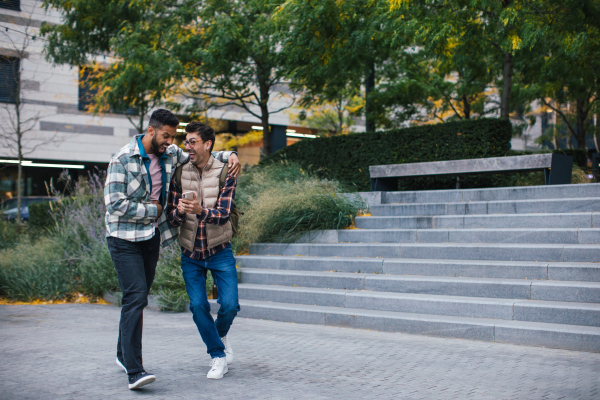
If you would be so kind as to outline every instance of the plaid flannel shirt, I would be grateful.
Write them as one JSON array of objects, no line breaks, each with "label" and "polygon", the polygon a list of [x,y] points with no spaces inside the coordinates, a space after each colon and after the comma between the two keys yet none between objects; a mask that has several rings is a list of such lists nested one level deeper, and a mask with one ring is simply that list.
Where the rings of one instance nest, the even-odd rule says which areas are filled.
[{"label": "plaid flannel shirt", "polygon": [[[154,236],[155,228],[154,223],[158,213],[158,207],[150,201],[150,177],[143,162],[138,144],[138,138],[143,135],[136,135],[131,139],[130,143],[122,148],[112,158],[109,165],[104,190],[104,199],[106,208],[105,221],[108,236],[116,237],[133,242],[148,240]],[[166,176],[165,193],[169,193],[169,186],[176,168],[189,160],[189,156],[175,145],[170,145],[165,152],[164,168]],[[177,227],[170,225],[165,212],[163,212],[157,222],[161,237],[162,246],[167,246],[176,240],[178,235]],[[224,158],[222,153],[217,153],[219,158]]]},{"label": "plaid flannel shirt", "polygon": [[[211,224],[224,225],[229,221],[231,209],[234,201],[237,179],[228,174],[220,191],[218,200],[214,209],[203,207],[201,214],[197,215],[198,221],[198,225],[194,247],[192,252],[182,247],[181,248],[183,254],[193,259],[200,260],[204,260],[222,250],[232,242],[229,241],[209,249],[207,240],[206,227],[207,223]],[[173,177],[170,187],[169,199],[167,205],[167,216],[170,223],[175,226],[179,226],[184,222],[185,216],[178,212],[177,207],[182,195],[182,190],[177,184]]]}]

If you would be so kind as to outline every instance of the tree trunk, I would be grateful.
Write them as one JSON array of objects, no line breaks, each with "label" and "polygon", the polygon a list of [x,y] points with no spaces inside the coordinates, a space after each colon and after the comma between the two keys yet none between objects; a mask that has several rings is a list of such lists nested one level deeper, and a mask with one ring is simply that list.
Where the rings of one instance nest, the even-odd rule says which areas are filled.
[{"label": "tree trunk", "polygon": [[22,194],[21,196],[22,188],[22,158],[19,154],[18,172],[17,189],[17,209],[16,222],[19,223],[21,222]]},{"label": "tree trunk", "polygon": [[271,137],[269,123],[269,111],[268,107],[269,93],[270,86],[269,88],[268,80],[271,72],[269,69],[265,69],[259,61],[255,61],[257,68],[257,80],[260,96],[261,123],[263,128],[263,146],[261,158],[271,156]]},{"label": "tree trunk", "polygon": [[501,119],[508,119],[510,114],[510,102],[512,85],[513,67],[513,56],[509,51],[504,54],[503,79],[503,86],[501,98]]},{"label": "tree trunk", "polygon": [[269,123],[269,118],[268,111],[265,113],[261,104],[261,108],[262,114],[261,122],[263,129],[263,154],[260,156],[266,157],[271,155],[271,139]]},{"label": "tree trunk", "polygon": [[470,104],[469,100],[466,95],[462,97],[463,106],[463,110],[464,118],[466,119],[470,119]]},{"label": "tree trunk", "polygon": [[594,139],[596,150],[599,154],[600,152],[600,148],[599,144],[600,140],[600,114],[596,114],[595,119],[595,126]]},{"label": "tree trunk", "polygon": [[576,100],[576,108],[577,130],[576,134],[577,146],[580,149],[586,149],[586,122],[589,111],[586,108],[587,99],[582,98]]},{"label": "tree trunk", "polygon": [[139,134],[143,134],[144,132],[144,128],[143,130],[144,125],[144,121],[145,111],[140,108],[139,113],[140,111],[140,115],[139,124],[136,128],[137,128]]},{"label": "tree trunk", "polygon": [[374,62],[368,66],[366,70],[365,89],[365,106],[366,128],[366,132],[374,132],[376,128],[375,123],[373,116],[373,108],[372,101],[369,97],[369,94],[373,91],[375,84],[375,66]]},{"label": "tree trunk", "polygon": [[343,132],[343,127],[344,123],[343,118],[343,114],[344,110],[343,105],[343,100],[339,99],[336,105],[336,109],[338,120],[339,125],[339,129],[335,131],[337,136],[337,134],[342,134]]}]

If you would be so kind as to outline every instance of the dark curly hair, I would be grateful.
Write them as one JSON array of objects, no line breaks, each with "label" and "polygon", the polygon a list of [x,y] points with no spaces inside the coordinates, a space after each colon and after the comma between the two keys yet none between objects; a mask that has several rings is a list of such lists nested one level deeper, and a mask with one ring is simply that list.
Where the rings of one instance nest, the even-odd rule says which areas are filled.
[{"label": "dark curly hair", "polygon": [[149,122],[149,126],[151,126],[155,129],[159,129],[166,125],[173,127],[177,127],[180,121],[178,119],[171,111],[164,109],[156,109],[152,114]]},{"label": "dark curly hair", "polygon": [[186,133],[198,133],[202,140],[206,142],[206,141],[210,140],[212,144],[210,150],[212,152],[214,146],[215,140],[215,133],[214,129],[207,125],[197,121],[193,121],[188,124],[185,129]]}]

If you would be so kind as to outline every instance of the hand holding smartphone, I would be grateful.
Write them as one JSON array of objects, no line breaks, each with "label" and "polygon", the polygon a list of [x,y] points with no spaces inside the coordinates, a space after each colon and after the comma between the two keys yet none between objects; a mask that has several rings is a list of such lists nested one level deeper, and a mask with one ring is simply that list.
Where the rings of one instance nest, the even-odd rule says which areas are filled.
[{"label": "hand holding smartphone", "polygon": [[195,197],[195,192],[191,191],[187,191],[182,194],[182,198],[188,200],[193,200]]}]

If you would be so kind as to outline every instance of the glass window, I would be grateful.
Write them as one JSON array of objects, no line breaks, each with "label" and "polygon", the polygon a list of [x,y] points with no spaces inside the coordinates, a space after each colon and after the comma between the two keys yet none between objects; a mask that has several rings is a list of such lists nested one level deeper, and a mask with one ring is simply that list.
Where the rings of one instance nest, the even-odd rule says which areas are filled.
[{"label": "glass window", "polygon": [[21,11],[20,6],[20,0],[0,0],[0,8],[13,10],[20,11]]},{"label": "glass window", "polygon": [[[5,102],[14,103],[18,95],[19,81],[19,73],[20,59],[11,57],[0,56],[0,102]],[[4,0],[0,0],[1,5]]]}]

